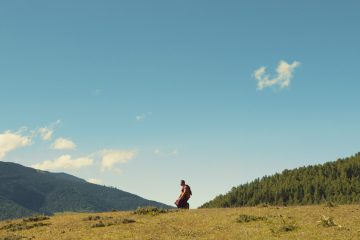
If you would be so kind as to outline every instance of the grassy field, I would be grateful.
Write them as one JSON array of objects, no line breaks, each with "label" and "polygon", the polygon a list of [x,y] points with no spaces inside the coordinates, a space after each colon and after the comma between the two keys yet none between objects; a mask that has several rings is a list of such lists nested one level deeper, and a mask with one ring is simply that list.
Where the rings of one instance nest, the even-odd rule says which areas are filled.
[{"label": "grassy field", "polygon": [[360,239],[360,205],[332,206],[320,206],[278,207],[258,207],[223,209],[205,209],[163,212],[152,209],[136,213],[130,212],[83,213],[79,214],[69,213],[56,215],[49,218],[39,217],[0,222],[0,240],[31,239],[82,239],[86,240],[95,239],[175,239],[242,239],[246,240],[257,239],[347,239]]}]

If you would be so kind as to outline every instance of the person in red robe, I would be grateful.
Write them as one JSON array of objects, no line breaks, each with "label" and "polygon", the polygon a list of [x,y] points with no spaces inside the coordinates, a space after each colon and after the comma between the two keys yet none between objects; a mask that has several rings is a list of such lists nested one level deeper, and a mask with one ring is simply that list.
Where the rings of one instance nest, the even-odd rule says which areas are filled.
[{"label": "person in red robe", "polygon": [[181,180],[180,184],[181,188],[181,192],[179,197],[178,198],[175,203],[178,208],[185,209],[189,209],[189,205],[188,201],[190,198],[192,194],[192,192],[190,186],[186,184],[184,180]]}]

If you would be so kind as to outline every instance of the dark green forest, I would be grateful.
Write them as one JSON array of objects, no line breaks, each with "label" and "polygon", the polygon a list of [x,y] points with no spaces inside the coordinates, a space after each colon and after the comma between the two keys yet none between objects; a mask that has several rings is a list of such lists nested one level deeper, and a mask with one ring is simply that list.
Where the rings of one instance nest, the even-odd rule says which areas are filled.
[{"label": "dark green forest", "polygon": [[330,202],[337,204],[348,204],[360,202],[360,152],[355,155],[344,159],[339,159],[333,162],[328,162],[324,164],[302,167],[291,170],[285,170],[281,173],[278,173],[271,176],[265,176],[260,179],[255,179],[254,181],[233,188],[227,194],[218,196],[212,200],[204,204],[201,208],[223,208],[230,207],[253,206],[262,204],[277,205],[306,205]]},{"label": "dark green forest", "polygon": [[45,171],[36,170],[13,163],[0,161],[0,220],[12,218],[16,218],[38,214],[45,214],[50,215],[56,212],[72,211],[75,212],[98,212],[114,210],[133,210],[141,206],[146,206],[150,205],[165,208],[169,208],[169,206],[142,198],[136,195],[114,188],[89,183],[82,179],[63,173],[52,173]]}]

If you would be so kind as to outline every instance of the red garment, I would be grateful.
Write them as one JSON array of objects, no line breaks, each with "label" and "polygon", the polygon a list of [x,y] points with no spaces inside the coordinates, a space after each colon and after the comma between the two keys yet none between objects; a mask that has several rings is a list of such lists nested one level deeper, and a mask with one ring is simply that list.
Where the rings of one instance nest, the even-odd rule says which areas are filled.
[{"label": "red garment", "polygon": [[189,205],[188,200],[190,199],[191,195],[192,194],[189,186],[187,185],[183,186],[182,185],[181,192],[181,196],[175,203],[179,209],[180,208],[189,209]]}]

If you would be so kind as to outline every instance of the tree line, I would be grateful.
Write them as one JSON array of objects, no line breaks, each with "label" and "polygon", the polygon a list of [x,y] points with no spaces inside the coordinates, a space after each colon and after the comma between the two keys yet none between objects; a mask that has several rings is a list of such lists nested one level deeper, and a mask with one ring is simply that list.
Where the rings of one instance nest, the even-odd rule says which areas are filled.
[{"label": "tree line", "polygon": [[218,196],[214,199],[204,204],[202,208],[220,207],[221,208],[230,207],[253,206],[262,204],[277,205],[301,205],[318,204],[326,202],[330,202],[338,204],[360,203],[360,152],[353,156],[343,159],[339,159],[336,161],[323,164],[297,168],[292,170],[285,170],[281,173],[278,173],[271,176],[265,176],[260,179],[259,178],[251,182],[233,188],[227,194]]}]

